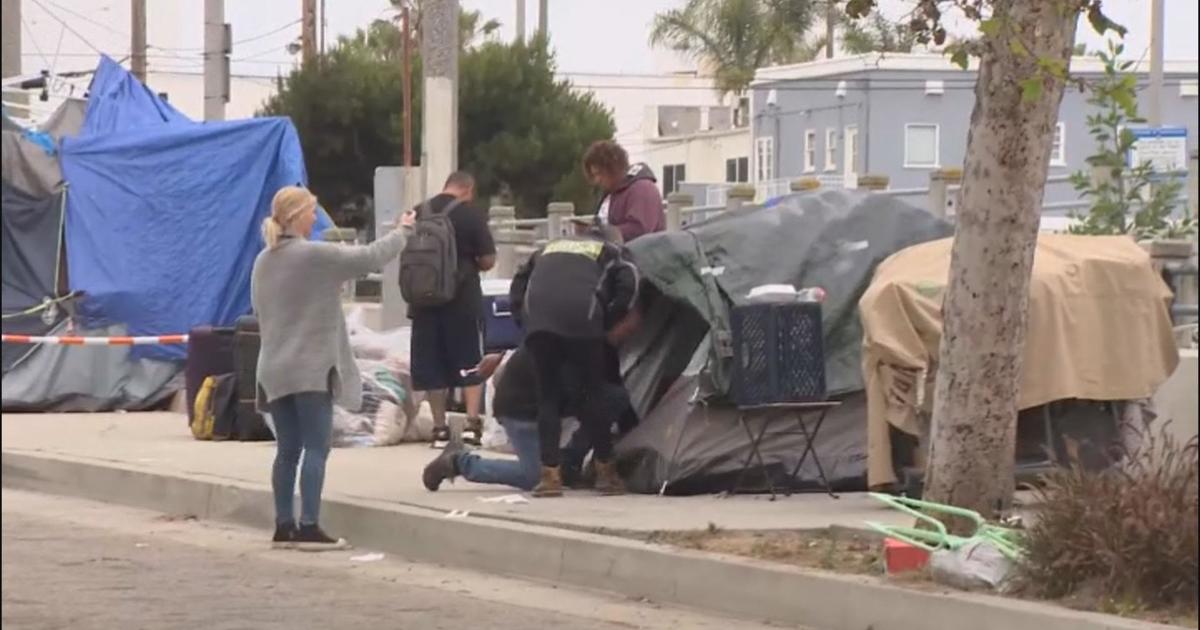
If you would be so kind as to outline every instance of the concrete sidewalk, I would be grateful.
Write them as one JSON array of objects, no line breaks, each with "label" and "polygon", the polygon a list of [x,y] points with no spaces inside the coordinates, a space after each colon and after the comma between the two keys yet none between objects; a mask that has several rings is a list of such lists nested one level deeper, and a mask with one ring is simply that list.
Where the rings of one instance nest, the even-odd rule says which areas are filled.
[{"label": "concrete sidewalk", "polygon": [[[321,520],[356,544],[407,559],[616,593],[635,599],[675,604],[742,618],[832,630],[929,630],[933,628],[1076,630],[1154,630],[1166,626],[999,597],[926,588],[909,588],[870,576],[839,574],[766,561],[690,550],[595,533],[599,529],[641,530],[698,529],[713,523],[724,528],[778,528],[861,527],[864,519],[898,522],[898,518],[860,494],[836,500],[816,494],[770,501],[759,497],[601,497],[588,493],[518,505],[485,504],[478,499],[514,492],[465,483],[434,495],[419,485],[419,471],[433,453],[425,446],[336,451],[331,466]],[[4,487],[74,497],[214,521],[236,523],[267,531],[273,519],[267,472],[274,452],[271,444],[203,443],[192,441],[182,416],[174,414],[5,415],[2,424]],[[471,512],[468,518],[446,518],[452,510]]]},{"label": "concrete sidewalk", "polygon": [[[570,492],[562,499],[531,500],[525,504],[486,503],[482,499],[517,493],[513,488],[479,485],[459,480],[432,494],[421,485],[420,471],[436,453],[425,444],[374,448],[336,449],[331,456],[326,481],[326,498],[368,499],[446,514],[455,511],[531,524],[588,531],[621,530],[646,532],[661,530],[695,530],[707,528],[710,523],[725,529],[813,529],[829,527],[863,528],[865,520],[906,524],[907,519],[862,494],[847,494],[836,500],[824,494],[801,494],[770,501],[766,495],[723,497],[710,496],[668,497],[637,495],[604,498],[587,491]],[[112,463],[166,475],[196,475],[254,484],[268,484],[274,443],[198,442],[191,438],[184,416],[170,413],[130,413],[126,414],[5,414],[0,427],[4,452],[57,455],[99,463]]]}]

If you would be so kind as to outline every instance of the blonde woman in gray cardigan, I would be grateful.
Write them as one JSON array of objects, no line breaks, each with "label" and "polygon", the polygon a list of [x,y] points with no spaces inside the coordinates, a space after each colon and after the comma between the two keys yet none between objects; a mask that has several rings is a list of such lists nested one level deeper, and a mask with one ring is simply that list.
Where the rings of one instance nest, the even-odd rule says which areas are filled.
[{"label": "blonde woman in gray cardigan", "polygon": [[[266,247],[255,260],[251,289],[253,306],[260,326],[261,348],[257,366],[259,407],[269,411],[275,428],[277,447],[272,476],[276,516],[275,547],[311,550],[347,548],[347,541],[325,535],[318,522],[326,462],[330,450],[333,402],[351,410],[361,408],[361,381],[351,351],[341,303],[341,286],[348,280],[375,271],[399,255],[405,240],[399,229],[367,246],[346,246],[308,240],[316,219],[317,199],[305,188],[293,186],[281,189],[273,198],[271,216],[263,222],[262,232]],[[294,495],[297,470],[303,451],[303,464],[300,470],[301,509],[298,525],[294,513]]]}]

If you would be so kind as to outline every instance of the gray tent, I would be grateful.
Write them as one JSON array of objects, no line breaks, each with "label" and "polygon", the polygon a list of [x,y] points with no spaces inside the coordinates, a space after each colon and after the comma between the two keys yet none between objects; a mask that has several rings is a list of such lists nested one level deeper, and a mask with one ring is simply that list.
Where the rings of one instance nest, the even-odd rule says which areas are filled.
[{"label": "gray tent", "polygon": [[[785,196],[766,206],[731,212],[685,229],[643,237],[629,246],[650,286],[645,325],[623,350],[621,371],[643,423],[618,444],[618,453],[632,489],[648,492],[695,493],[725,490],[747,456],[748,440],[727,400],[732,360],[728,347],[730,312],[756,286],[767,284],[822,287],[827,295],[823,308],[827,387],[831,396],[844,404],[828,416],[816,448],[830,480],[840,487],[861,487],[866,481],[866,418],[861,367],[862,332],[856,306],[880,261],[906,247],[950,235],[951,225],[892,196],[846,191],[828,191]],[[797,436],[767,434],[762,448],[769,474],[777,476],[794,465],[802,449]],[[801,483],[812,484],[817,476],[811,460],[800,473]]]},{"label": "gray tent", "polygon": [[[2,276],[3,331],[8,334],[43,335],[62,320],[62,310],[45,311],[36,309],[44,300],[56,297],[57,291],[63,210],[63,193],[59,192],[43,198],[32,196],[3,181],[2,188],[0,247]],[[3,373],[7,374],[10,369],[34,350],[33,346],[3,344]]]}]

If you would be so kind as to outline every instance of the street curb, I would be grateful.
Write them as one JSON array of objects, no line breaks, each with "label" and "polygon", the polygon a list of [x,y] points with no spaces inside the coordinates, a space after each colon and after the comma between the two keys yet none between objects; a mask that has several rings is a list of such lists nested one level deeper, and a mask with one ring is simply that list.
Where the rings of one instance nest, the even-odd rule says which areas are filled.
[{"label": "street curb", "polygon": [[[1171,627],[985,595],[926,592],[890,585],[869,577],[839,575],[580,532],[472,517],[448,518],[440,513],[379,501],[333,496],[323,503],[322,520],[330,529],[359,545],[409,559],[605,591],[744,618],[803,625],[824,630],[931,630],[935,629],[1008,630],[1027,627],[1042,630],[1147,630]],[[0,459],[3,487],[79,498],[262,528],[265,533],[272,527],[272,500],[268,487],[206,475],[164,475],[126,465],[44,454],[3,452]]]}]

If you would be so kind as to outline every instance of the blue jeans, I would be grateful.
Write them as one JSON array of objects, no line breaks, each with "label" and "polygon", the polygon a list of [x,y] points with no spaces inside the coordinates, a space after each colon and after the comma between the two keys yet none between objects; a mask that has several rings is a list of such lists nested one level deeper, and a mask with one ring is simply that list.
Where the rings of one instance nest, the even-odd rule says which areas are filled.
[{"label": "blue jeans", "polygon": [[277,526],[295,522],[294,497],[297,470],[303,451],[303,463],[300,474],[301,514],[300,525],[317,525],[326,466],[331,444],[332,416],[332,396],[326,392],[304,392],[280,398],[268,404],[275,429],[277,449],[272,476]]},{"label": "blue jeans", "polygon": [[524,490],[531,490],[540,480],[539,437],[537,423],[532,418],[519,420],[501,417],[497,419],[505,429],[510,443],[517,457],[516,461],[505,459],[488,459],[471,452],[461,454],[456,463],[460,474],[469,481],[487,484],[507,485]]}]

